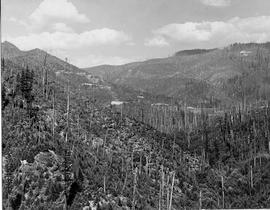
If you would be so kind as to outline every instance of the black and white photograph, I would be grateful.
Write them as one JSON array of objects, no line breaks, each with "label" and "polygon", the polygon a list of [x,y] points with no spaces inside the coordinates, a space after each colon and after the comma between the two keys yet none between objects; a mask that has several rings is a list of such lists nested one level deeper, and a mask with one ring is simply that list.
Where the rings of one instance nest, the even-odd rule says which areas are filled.
[{"label": "black and white photograph", "polygon": [[1,0],[1,184],[0,209],[9,210],[192,210],[215,209],[270,209],[270,0]]}]

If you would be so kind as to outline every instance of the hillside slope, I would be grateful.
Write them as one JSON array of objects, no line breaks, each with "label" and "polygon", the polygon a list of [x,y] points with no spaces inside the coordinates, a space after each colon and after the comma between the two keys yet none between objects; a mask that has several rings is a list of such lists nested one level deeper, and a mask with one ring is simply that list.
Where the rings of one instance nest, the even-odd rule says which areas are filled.
[{"label": "hillside slope", "polygon": [[82,83],[89,82],[88,78],[89,74],[75,66],[68,63],[42,50],[36,48],[32,50],[26,51],[22,51],[14,45],[6,41],[1,44],[1,48],[2,56],[5,60],[9,60],[13,63],[19,66],[25,67],[27,66],[31,69],[35,69],[35,73],[36,72],[42,73],[40,72],[47,70],[50,77],[51,76],[56,77],[60,80],[65,81],[69,81],[73,84],[78,84]]},{"label": "hillside slope", "polygon": [[215,98],[222,101],[226,101],[234,96],[229,94],[228,85],[228,81],[246,74],[252,74],[260,68],[264,65],[264,70],[269,69],[268,61],[270,48],[269,43],[261,44],[252,44],[234,44],[223,49],[201,50],[197,53],[192,51],[187,53],[183,52],[167,58],[154,59],[117,66],[104,65],[85,69],[89,73],[100,76],[104,79],[116,84],[127,85],[138,90],[145,91],[154,94],[162,94],[168,96],[182,98],[194,95],[197,102],[207,98]]},{"label": "hillside slope", "polygon": [[22,55],[23,53],[23,51],[22,51],[14,45],[13,44],[6,41],[2,43],[1,44],[1,53],[2,57],[6,58],[10,58]]},{"label": "hillside slope", "polygon": [[73,92],[77,92],[79,94],[88,94],[95,95],[97,100],[102,103],[104,102],[109,103],[111,99],[111,95],[105,83],[98,77],[94,76],[87,72],[42,50],[37,48],[32,50],[26,51],[21,50],[11,43],[6,41],[1,44],[1,62],[3,66],[2,75],[2,81],[7,80],[4,84],[8,87],[10,84],[15,83],[16,77],[22,70],[28,68],[29,70],[33,70],[36,79],[43,82],[38,86],[47,86],[48,91],[52,91],[52,90],[56,83],[59,86],[66,88],[69,86]]}]

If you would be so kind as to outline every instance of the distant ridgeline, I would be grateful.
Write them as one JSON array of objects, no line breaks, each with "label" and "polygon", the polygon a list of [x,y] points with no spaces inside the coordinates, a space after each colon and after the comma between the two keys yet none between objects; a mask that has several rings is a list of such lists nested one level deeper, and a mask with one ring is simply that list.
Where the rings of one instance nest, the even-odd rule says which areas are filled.
[{"label": "distant ridgeline", "polygon": [[173,55],[178,56],[193,55],[202,54],[210,52],[216,50],[216,48],[212,48],[214,49],[198,49],[184,50],[176,52],[176,53]]},{"label": "distant ridgeline", "polygon": [[243,103],[247,104],[262,100],[268,100],[270,95],[270,77],[268,74],[270,66],[270,42],[266,43],[236,43],[223,48],[185,50],[177,52],[172,56],[164,58],[158,58],[116,66],[110,65],[105,65],[88,68],[85,69],[86,71],[99,76],[113,84],[126,86],[134,89],[138,91],[143,91],[155,95],[161,95],[174,98],[191,106],[197,106],[202,100],[215,101],[215,105],[229,105]]}]

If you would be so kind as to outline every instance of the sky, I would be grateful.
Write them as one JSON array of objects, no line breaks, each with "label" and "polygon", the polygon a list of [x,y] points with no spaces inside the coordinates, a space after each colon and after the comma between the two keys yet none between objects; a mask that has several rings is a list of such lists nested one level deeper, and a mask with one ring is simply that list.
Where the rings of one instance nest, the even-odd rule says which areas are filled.
[{"label": "sky", "polygon": [[82,68],[105,64],[119,65],[125,63],[153,58],[170,56],[179,50],[199,48],[220,48],[236,42],[265,42],[270,41],[270,0],[264,0],[2,0],[2,14],[1,35],[2,41],[10,41],[22,50],[28,50],[39,48],[44,50],[63,59],[67,57],[69,62]]}]

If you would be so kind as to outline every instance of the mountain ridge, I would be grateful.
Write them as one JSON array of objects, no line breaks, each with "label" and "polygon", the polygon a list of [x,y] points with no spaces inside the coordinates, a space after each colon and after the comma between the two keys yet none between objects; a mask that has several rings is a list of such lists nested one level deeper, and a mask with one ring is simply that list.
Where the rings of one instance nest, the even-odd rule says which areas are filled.
[{"label": "mountain ridge", "polygon": [[[264,43],[236,43],[220,49],[197,49],[189,51],[181,51],[180,55],[143,61],[130,63],[118,66],[109,65],[83,68],[88,72],[115,84],[126,85],[136,90],[145,91],[153,94],[164,95],[172,97],[183,98],[183,92],[188,92],[194,95],[198,95],[196,88],[199,83],[210,88],[205,88],[204,96],[209,98],[216,97],[217,99],[225,101],[232,97],[237,97],[228,94],[228,90],[232,84],[228,82],[237,77],[241,77],[245,74],[253,74],[260,65],[258,60],[262,57],[267,58],[270,54],[270,42]],[[262,83],[258,83],[259,89],[258,91],[262,91]],[[193,89],[193,91],[185,90],[189,88]],[[190,86],[190,81],[195,84]],[[257,76],[262,78],[262,74]],[[213,91],[216,94],[212,95]]]},{"label": "mountain ridge", "polygon": [[10,61],[16,65],[24,68],[27,67],[34,70],[38,75],[42,75],[44,70],[48,72],[48,76],[56,79],[60,81],[64,84],[70,82],[70,85],[76,86],[80,84],[87,83],[90,81],[91,74],[73,65],[68,63],[57,57],[41,49],[37,48],[26,51],[21,50],[13,44],[9,42],[5,41],[5,42],[1,43],[1,51],[2,53],[1,57],[6,60]]},{"label": "mountain ridge", "polygon": [[[52,55],[45,51],[41,49],[37,48],[25,51],[21,50],[13,44],[7,41],[1,43],[2,53],[2,57],[5,59],[10,59],[14,61],[16,61],[16,59],[24,59],[26,63],[26,65],[29,64],[31,65],[32,64],[30,60],[26,58],[30,56],[33,60],[32,62],[45,62],[45,55],[46,57],[47,55],[46,59],[53,59],[54,63],[55,62],[61,63],[62,66],[65,62],[67,64],[66,62],[59,58],[53,55]],[[71,64],[68,64],[67,67],[71,67],[79,71],[84,71],[79,68]],[[12,51],[11,55],[7,54]],[[49,61],[47,60],[46,60],[47,63]],[[18,52],[20,53],[16,53],[16,51]],[[66,69],[69,70],[69,68]]]},{"label": "mountain ridge", "polygon": [[3,41],[5,42],[1,43],[1,56],[6,58],[10,58],[18,56],[23,54],[23,50],[22,52],[18,47],[11,43],[7,41]]},{"label": "mountain ridge", "polygon": [[[8,42],[1,43],[3,58],[10,60],[16,64],[26,66],[41,71],[44,66],[56,77],[64,82],[71,81],[75,86],[79,84],[88,83],[93,76],[115,85],[131,88],[136,91],[146,92],[153,95],[157,95],[175,98],[186,103],[197,105],[202,101],[213,100],[226,103],[229,101],[241,101],[243,94],[250,98],[256,100],[260,97],[266,97],[268,90],[270,94],[270,78],[265,75],[265,71],[270,68],[269,62],[270,42],[258,44],[254,43],[241,44],[237,43],[228,46],[222,49],[196,49],[189,51],[180,51],[180,54],[164,58],[156,58],[144,61],[139,61],[117,66],[111,65],[104,65],[88,68],[81,69],[58,58],[38,48],[27,51],[22,51],[13,44]],[[243,88],[239,93],[239,87]]]},{"label": "mountain ridge", "polygon": [[174,54],[174,56],[192,55],[207,53],[217,49],[218,48],[215,48],[211,49],[197,49],[183,50],[179,51]]}]

